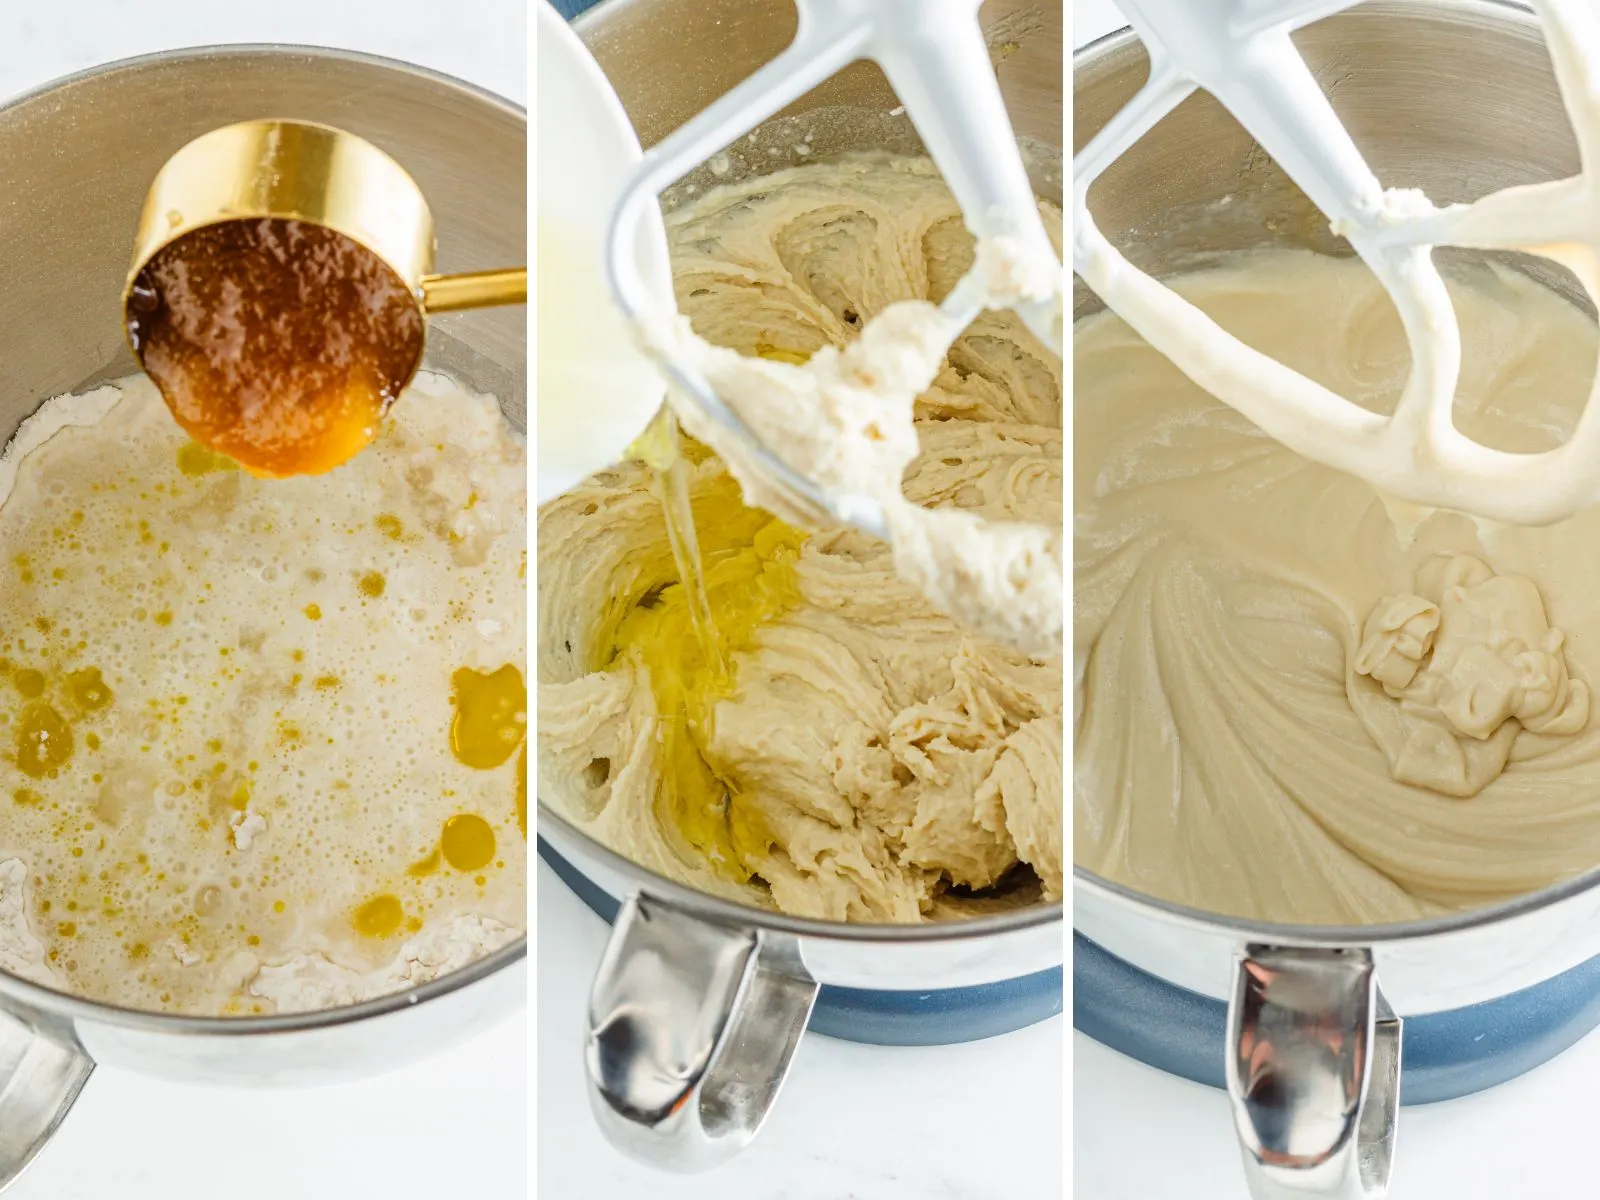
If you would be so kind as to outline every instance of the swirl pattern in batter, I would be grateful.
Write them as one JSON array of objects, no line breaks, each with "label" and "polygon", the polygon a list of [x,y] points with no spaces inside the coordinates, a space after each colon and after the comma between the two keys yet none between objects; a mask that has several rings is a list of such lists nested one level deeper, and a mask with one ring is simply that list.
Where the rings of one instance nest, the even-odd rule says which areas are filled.
[{"label": "swirl pattern in batter", "polygon": [[[1596,509],[1547,528],[1508,527],[1388,501],[1358,479],[1299,457],[1199,388],[1112,315],[1094,314],[1075,329],[1075,862],[1141,892],[1213,912],[1288,923],[1385,923],[1494,903],[1589,869],[1600,859],[1600,737],[1588,717],[1589,669],[1600,663]],[[1359,261],[1266,251],[1178,281],[1177,289],[1233,334],[1369,408],[1386,412],[1404,384],[1409,354],[1391,303]],[[1541,451],[1569,437],[1593,374],[1595,323],[1557,294],[1512,271],[1484,266],[1457,275],[1451,292],[1463,325],[1464,363],[1455,419],[1471,437],[1505,450]],[[1413,676],[1390,655],[1395,648],[1435,656]]]},{"label": "swirl pattern in batter", "polygon": [[[659,506],[643,464],[619,464],[541,508],[538,528],[539,794],[595,837],[647,867],[716,894],[797,914],[838,920],[916,922],[1059,898],[1063,885],[1062,664],[969,632],[902,577],[889,546],[851,530],[801,531],[744,504],[722,460],[696,450],[690,487],[712,613],[731,651],[732,677],[725,688],[696,661]],[[960,211],[929,162],[875,157],[811,165],[721,189],[669,220],[678,303],[700,337],[749,355],[800,363],[825,346],[847,346],[879,312],[901,300],[941,300],[973,261]],[[915,408],[919,453],[904,475],[904,494],[915,503],[1059,529],[1062,517],[1061,365],[1011,313],[982,316],[957,343]],[[794,412],[795,436],[804,436],[817,414]],[[1046,213],[1059,237],[1060,213]]]}]

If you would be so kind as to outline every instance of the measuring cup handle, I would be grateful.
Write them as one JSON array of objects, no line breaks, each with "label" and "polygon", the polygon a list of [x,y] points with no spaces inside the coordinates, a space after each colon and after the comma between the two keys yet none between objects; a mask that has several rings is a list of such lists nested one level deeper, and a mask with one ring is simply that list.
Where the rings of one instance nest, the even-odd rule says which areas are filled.
[{"label": "measuring cup handle", "polygon": [[604,1135],[619,1150],[651,1166],[687,1172],[707,1169],[734,1156],[754,1138],[776,1098],[812,1009],[819,986],[805,970],[794,938],[703,921],[658,898],[638,893],[622,905],[591,991],[585,1054],[591,1104]]},{"label": "measuring cup handle", "polygon": [[1237,950],[1228,1025],[1227,1085],[1253,1200],[1281,1200],[1317,1196],[1349,1200],[1379,1200],[1388,1192],[1398,1108],[1401,1024],[1378,989],[1371,952],[1364,949],[1309,949],[1251,944]]},{"label": "measuring cup handle", "polygon": [[50,1138],[75,1101],[93,1069],[95,1063],[78,1047],[45,1035],[11,1014],[0,1013],[0,1191],[7,1189]]}]

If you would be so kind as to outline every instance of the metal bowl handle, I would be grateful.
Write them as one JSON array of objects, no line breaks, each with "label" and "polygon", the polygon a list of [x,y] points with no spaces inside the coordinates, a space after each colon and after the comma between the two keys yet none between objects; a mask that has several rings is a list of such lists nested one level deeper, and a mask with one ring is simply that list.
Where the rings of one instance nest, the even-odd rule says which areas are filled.
[{"label": "metal bowl handle", "polygon": [[1398,1108],[1401,1024],[1378,988],[1370,949],[1323,950],[1250,944],[1236,951],[1234,986],[1229,1010],[1226,1078],[1253,1200],[1297,1200],[1311,1195],[1342,1200],[1380,1200],[1388,1192]]},{"label": "metal bowl handle", "polygon": [[686,1172],[705,1170],[731,1158],[752,1141],[776,1098],[815,1001],[819,986],[806,970],[793,937],[706,921],[656,897],[636,893],[621,906],[591,992],[585,1054],[591,1104],[603,1133],[617,1149],[651,1166]]},{"label": "metal bowl handle", "polygon": [[8,1188],[50,1138],[75,1101],[93,1069],[95,1063],[78,1047],[52,1038],[11,1015],[0,1013],[0,1192]]}]

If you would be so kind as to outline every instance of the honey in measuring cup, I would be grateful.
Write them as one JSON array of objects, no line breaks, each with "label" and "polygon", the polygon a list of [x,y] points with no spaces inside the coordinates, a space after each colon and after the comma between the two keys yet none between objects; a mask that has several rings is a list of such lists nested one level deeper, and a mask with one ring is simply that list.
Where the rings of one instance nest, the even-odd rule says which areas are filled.
[{"label": "honey in measuring cup", "polygon": [[199,444],[233,459],[253,474],[275,477],[326,472],[351,458],[375,438],[384,415],[417,368],[424,341],[423,316],[415,295],[388,263],[351,237],[322,225],[276,216],[217,222],[194,230],[163,247],[142,267],[130,286],[125,311],[130,344],[182,428]]},{"label": "honey in measuring cup", "polygon": [[124,317],[130,346],[180,424],[198,443],[265,477],[322,473],[350,459],[376,437],[386,411],[420,366],[429,314],[526,302],[526,269],[517,267],[443,275],[433,273],[435,240],[432,214],[415,180],[380,148],[345,131],[304,120],[259,120],[226,126],[198,136],[167,159],[150,185],[137,227],[133,264],[125,284]]}]

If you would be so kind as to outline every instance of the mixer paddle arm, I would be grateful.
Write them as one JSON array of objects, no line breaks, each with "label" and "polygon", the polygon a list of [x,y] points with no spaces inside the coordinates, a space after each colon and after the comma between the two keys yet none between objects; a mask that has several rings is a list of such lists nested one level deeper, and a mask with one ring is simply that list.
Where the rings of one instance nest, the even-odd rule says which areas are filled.
[{"label": "mixer paddle arm", "polygon": [[[1521,524],[1547,524],[1600,501],[1600,405],[1595,391],[1567,444],[1538,454],[1508,453],[1475,442],[1454,427],[1453,410],[1460,369],[1460,330],[1444,281],[1431,258],[1434,245],[1527,250],[1569,266],[1600,303],[1600,204],[1586,167],[1600,158],[1600,17],[1585,0],[1535,0],[1586,170],[1577,178],[1501,191],[1473,204],[1438,210],[1419,192],[1382,189],[1288,36],[1293,29],[1351,4],[1302,0],[1126,0],[1126,8],[1152,54],[1151,80],[1074,161],[1074,268],[1107,305],[1191,378],[1285,445],[1308,458],[1350,473],[1403,500]],[[1377,416],[1247,346],[1119,254],[1095,227],[1086,199],[1093,181],[1196,87],[1212,92],[1315,203],[1379,278],[1401,317],[1413,355],[1410,377],[1391,417]]]},{"label": "mixer paddle arm", "polygon": [[[868,495],[830,496],[770,448],[723,399],[700,368],[666,349],[674,340],[653,331],[676,315],[655,310],[632,256],[638,230],[658,196],[675,181],[855,60],[867,57],[881,64],[978,238],[1012,239],[1018,260],[1039,256],[1058,263],[1020,159],[977,17],[980,0],[797,0],[799,24],[795,40],[786,50],[651,149],[625,185],[607,237],[607,278],[620,309],[645,335],[644,340],[684,401],[733,443],[737,455],[794,498],[800,508],[820,512],[882,538],[890,536],[881,505]],[[1062,272],[1030,274],[1019,295],[991,296],[984,278],[971,276],[946,299],[953,339],[982,307],[1014,306],[1036,336],[1060,349]]]}]

